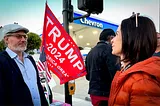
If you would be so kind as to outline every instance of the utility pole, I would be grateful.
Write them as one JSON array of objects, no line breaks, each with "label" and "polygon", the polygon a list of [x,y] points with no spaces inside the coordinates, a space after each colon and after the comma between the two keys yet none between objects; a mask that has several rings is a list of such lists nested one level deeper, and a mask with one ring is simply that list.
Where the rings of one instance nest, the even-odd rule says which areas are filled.
[{"label": "utility pole", "polygon": [[[63,12],[62,10],[63,18],[63,26],[67,33],[69,34],[69,22],[73,22],[73,20],[81,19],[82,18],[89,17],[91,13],[96,14],[94,13],[98,14],[102,12],[103,10],[103,0],[78,0],[78,6],[80,10],[85,11],[88,13],[84,15],[79,17],[73,17],[73,6],[71,4],[71,0],[63,0]],[[71,81],[70,81],[66,83],[65,82],[64,88],[65,86],[65,103],[67,103],[71,105],[72,106],[72,95],[74,94],[75,88],[75,81],[73,80]]]},{"label": "utility pole", "polygon": [[[62,10],[63,18],[63,24],[64,28],[69,35],[69,19],[68,21],[69,13],[69,5],[71,4],[71,0],[63,0],[63,12]],[[65,83],[64,88],[65,86],[65,103],[67,103],[71,105],[72,106],[72,95],[69,95],[68,83],[69,82]]]}]

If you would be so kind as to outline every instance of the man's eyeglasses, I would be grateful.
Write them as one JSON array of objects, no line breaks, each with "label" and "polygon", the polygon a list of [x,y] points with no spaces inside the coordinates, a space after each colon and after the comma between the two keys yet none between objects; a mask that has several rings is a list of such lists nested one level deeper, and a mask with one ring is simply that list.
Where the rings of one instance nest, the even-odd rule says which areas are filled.
[{"label": "man's eyeglasses", "polygon": [[18,39],[22,39],[22,37],[26,39],[28,38],[27,34],[20,34],[17,33],[13,34],[7,34],[7,36],[13,36],[17,38]]}]

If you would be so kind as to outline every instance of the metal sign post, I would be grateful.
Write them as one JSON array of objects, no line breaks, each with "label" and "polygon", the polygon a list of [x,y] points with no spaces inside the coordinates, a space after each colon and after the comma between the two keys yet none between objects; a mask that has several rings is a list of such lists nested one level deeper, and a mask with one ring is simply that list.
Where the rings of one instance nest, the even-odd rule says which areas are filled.
[{"label": "metal sign post", "polygon": [[[69,35],[69,19],[68,21],[69,13],[69,5],[71,4],[71,0],[63,0],[63,12],[62,10],[63,18],[63,24],[64,28]],[[69,82],[65,83],[64,88],[65,86],[65,103],[67,103],[71,105],[72,106],[72,95],[69,95],[68,83]]]}]

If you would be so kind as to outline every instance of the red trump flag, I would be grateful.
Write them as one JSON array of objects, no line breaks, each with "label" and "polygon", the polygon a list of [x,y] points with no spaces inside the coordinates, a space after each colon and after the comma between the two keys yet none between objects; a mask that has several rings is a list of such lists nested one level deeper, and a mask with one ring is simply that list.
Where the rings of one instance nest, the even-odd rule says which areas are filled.
[{"label": "red trump flag", "polygon": [[60,80],[60,84],[63,84],[69,81],[86,75],[86,71],[82,57],[79,49],[75,43],[72,39],[70,35],[65,31],[63,27],[54,15],[46,3],[45,15],[44,20],[43,32],[42,37],[42,47],[44,47],[44,51],[46,55],[46,60],[48,68],[48,70],[52,71]]}]

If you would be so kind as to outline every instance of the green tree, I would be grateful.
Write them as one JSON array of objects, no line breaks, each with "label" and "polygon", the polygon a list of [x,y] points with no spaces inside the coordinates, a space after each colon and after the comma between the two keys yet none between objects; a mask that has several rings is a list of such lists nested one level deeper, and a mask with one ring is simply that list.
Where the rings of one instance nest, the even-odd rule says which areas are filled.
[{"label": "green tree", "polygon": [[41,44],[41,39],[39,35],[35,33],[31,32],[30,32],[26,35],[28,35],[28,41],[26,53],[27,52],[31,54],[32,54],[34,49],[39,49]]},{"label": "green tree", "polygon": [[4,50],[5,50],[6,47],[3,39],[2,41],[1,39],[0,44],[0,52]]}]

